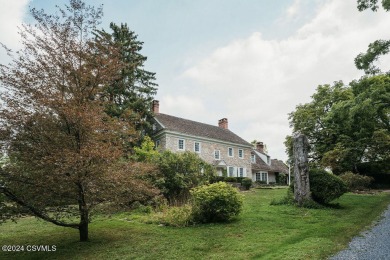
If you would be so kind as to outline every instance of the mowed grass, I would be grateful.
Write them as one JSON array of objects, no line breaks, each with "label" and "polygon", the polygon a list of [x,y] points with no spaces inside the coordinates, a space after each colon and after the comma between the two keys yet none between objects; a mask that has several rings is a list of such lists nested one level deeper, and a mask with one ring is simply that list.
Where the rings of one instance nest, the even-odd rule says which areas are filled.
[{"label": "mowed grass", "polygon": [[282,198],[286,193],[286,189],[258,189],[243,193],[245,197],[244,211],[237,220],[226,224],[215,224],[199,225],[183,228],[176,228],[142,223],[139,215],[135,214],[124,213],[107,218],[97,218],[90,224],[90,242],[78,242],[78,234],[77,230],[59,227],[33,218],[24,218],[16,223],[7,223],[0,226],[0,245],[56,245],[56,252],[18,252],[10,253],[0,252],[0,259],[325,259],[345,247],[352,238],[371,225],[373,221],[377,220],[390,202],[390,196],[387,192],[374,195],[360,195],[348,193],[336,201],[340,206],[323,209],[304,209],[286,205],[276,206],[270,206],[271,200]]}]

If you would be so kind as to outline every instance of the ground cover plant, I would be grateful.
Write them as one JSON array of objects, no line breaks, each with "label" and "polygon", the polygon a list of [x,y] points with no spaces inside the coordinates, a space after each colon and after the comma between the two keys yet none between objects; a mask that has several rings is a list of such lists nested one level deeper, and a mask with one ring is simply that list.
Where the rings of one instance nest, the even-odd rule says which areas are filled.
[{"label": "ground cover plant", "polygon": [[148,224],[143,221],[147,216],[144,210],[131,213],[124,213],[107,217],[96,218],[90,225],[91,233],[89,242],[83,243],[77,242],[77,234],[68,229],[48,224],[30,217],[22,219],[17,224],[10,222],[0,226],[0,245],[56,245],[56,252],[0,252],[0,259],[24,259],[28,258],[41,259],[200,259],[325,259],[345,247],[353,236],[358,235],[362,229],[368,228],[373,221],[377,219],[390,202],[390,193],[378,193],[374,195],[347,193],[337,200],[338,206],[315,209],[301,208],[287,205],[271,206],[270,201],[282,198],[286,193],[286,189],[253,189],[244,193],[244,204],[243,211],[235,221],[227,223],[207,224],[198,225],[182,228],[166,226],[155,224]]}]

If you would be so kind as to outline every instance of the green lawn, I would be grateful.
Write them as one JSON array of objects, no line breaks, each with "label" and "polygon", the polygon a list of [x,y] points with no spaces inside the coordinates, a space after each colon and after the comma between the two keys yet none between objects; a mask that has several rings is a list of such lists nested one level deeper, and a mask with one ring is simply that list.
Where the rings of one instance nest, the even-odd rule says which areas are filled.
[{"label": "green lawn", "polygon": [[245,193],[245,209],[239,219],[231,223],[202,225],[184,228],[175,228],[141,223],[137,215],[123,214],[107,218],[96,219],[90,226],[90,242],[79,243],[77,230],[59,227],[31,218],[26,218],[16,223],[8,223],[0,226],[0,245],[56,245],[56,252],[28,252],[8,253],[0,252],[0,259],[324,259],[345,247],[352,238],[376,220],[390,202],[390,195],[383,193],[375,195],[365,195],[347,194],[337,201],[339,207],[323,209],[305,209],[288,206],[270,206],[270,200],[283,197],[286,193],[285,189],[259,189]]}]

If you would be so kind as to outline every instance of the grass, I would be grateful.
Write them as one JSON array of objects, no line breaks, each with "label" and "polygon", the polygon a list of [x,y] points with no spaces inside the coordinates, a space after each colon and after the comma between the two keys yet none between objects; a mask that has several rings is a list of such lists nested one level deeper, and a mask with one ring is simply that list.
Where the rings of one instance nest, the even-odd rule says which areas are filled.
[{"label": "grass", "polygon": [[244,211],[236,221],[225,224],[214,224],[200,225],[183,228],[167,227],[154,224],[146,224],[140,221],[144,217],[136,214],[122,213],[109,218],[97,218],[90,224],[90,242],[78,242],[78,235],[77,230],[59,227],[31,218],[24,218],[16,223],[7,223],[0,226],[0,245],[56,245],[56,252],[20,252],[8,253],[0,252],[0,259],[325,259],[345,247],[352,238],[368,227],[376,220],[390,202],[390,195],[383,193],[372,195],[345,194],[337,202],[340,206],[323,209],[304,209],[286,205],[270,206],[271,200],[282,198],[286,193],[286,189],[258,189],[245,193]]}]

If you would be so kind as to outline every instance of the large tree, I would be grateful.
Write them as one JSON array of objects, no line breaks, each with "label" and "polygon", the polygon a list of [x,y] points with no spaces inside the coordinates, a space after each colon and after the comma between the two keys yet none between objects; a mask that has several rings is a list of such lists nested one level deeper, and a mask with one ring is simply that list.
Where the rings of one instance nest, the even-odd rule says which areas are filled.
[{"label": "large tree", "polygon": [[1,152],[6,159],[0,169],[0,192],[7,198],[7,205],[11,202],[18,204],[35,216],[60,226],[75,228],[79,230],[81,242],[88,240],[88,227],[91,215],[98,205],[102,203],[113,206],[123,206],[126,202],[146,196],[153,196],[156,192],[149,184],[138,178],[139,174],[148,170],[146,164],[129,162],[123,159],[124,146],[126,142],[123,138],[137,138],[136,126],[122,117],[111,117],[106,110],[112,100],[104,98],[107,86],[121,77],[120,71],[126,70],[129,64],[123,61],[120,47],[114,45],[108,37],[98,37],[93,33],[102,15],[102,8],[87,6],[80,0],[70,0],[70,4],[64,9],[58,8],[58,13],[50,15],[41,10],[31,9],[31,13],[36,22],[34,25],[24,25],[21,30],[23,49],[15,53],[8,50],[12,63],[0,66],[0,81],[2,86],[0,116],[0,138]]},{"label": "large tree", "polygon": [[[297,106],[296,110],[290,114],[289,119],[294,132],[305,133],[312,147],[310,155],[312,162],[325,167],[331,167],[336,174],[345,171],[357,171],[357,165],[362,162],[377,161],[387,162],[390,158],[390,125],[389,121],[390,109],[390,75],[379,75],[378,76],[366,77],[346,85],[341,82],[337,82],[332,86],[327,85],[319,86],[310,103]],[[287,143],[291,145],[291,141]]]},{"label": "large tree", "polygon": [[[370,43],[366,52],[367,53],[360,53],[355,59],[355,64],[358,69],[364,70],[366,74],[376,75],[382,71],[373,63],[382,55],[388,54],[390,50],[390,40],[382,40],[380,39]],[[363,11],[370,8],[373,12],[377,11],[379,7],[378,0],[357,0],[358,6],[357,6],[359,11]],[[390,0],[382,0],[381,2],[382,8],[386,11],[390,11]]]},{"label": "large tree", "polygon": [[119,47],[120,56],[121,60],[129,65],[121,69],[119,76],[113,80],[110,84],[106,86],[104,98],[110,100],[107,109],[107,113],[112,116],[125,118],[135,124],[136,130],[143,134],[151,134],[151,120],[153,116],[151,109],[151,105],[153,98],[156,93],[155,73],[150,72],[144,69],[144,64],[148,58],[140,53],[142,49],[143,42],[139,41],[136,34],[125,24],[118,25],[111,23],[110,25],[111,33],[102,30],[97,33],[98,37],[108,38],[114,46]]}]

